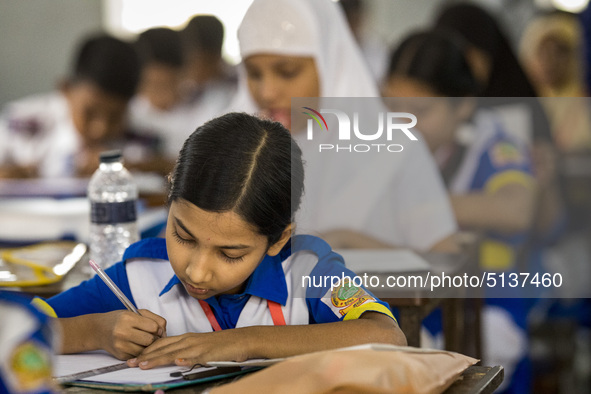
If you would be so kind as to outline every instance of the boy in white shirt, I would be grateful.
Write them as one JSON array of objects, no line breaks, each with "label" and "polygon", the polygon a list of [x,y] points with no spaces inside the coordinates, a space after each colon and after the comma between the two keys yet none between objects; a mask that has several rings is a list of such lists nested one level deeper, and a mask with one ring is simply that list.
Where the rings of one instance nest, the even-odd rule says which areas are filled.
[{"label": "boy in white shirt", "polygon": [[[65,177],[91,174],[98,166],[98,155],[100,151],[117,147],[130,147],[128,138],[124,135],[128,102],[135,92],[139,78],[139,62],[132,46],[118,39],[105,35],[87,38],[78,49],[70,75],[61,83],[56,91],[26,98],[7,105],[0,119],[0,173],[0,177]],[[137,157],[129,157],[133,161],[139,160],[151,143],[143,141],[141,150],[133,149]]]}]

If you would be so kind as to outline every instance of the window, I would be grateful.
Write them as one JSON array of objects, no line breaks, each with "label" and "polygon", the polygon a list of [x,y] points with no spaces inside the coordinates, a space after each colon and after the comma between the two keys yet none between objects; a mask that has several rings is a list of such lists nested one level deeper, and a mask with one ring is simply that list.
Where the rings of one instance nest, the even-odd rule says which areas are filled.
[{"label": "window", "polygon": [[113,34],[124,37],[131,37],[140,32],[151,27],[164,26],[177,29],[183,27],[191,17],[197,14],[209,14],[214,15],[220,19],[224,25],[225,30],[224,47],[224,57],[230,62],[235,64],[240,61],[239,50],[236,34],[237,29],[252,0],[169,0],[165,1],[159,0],[104,0],[104,27]]}]

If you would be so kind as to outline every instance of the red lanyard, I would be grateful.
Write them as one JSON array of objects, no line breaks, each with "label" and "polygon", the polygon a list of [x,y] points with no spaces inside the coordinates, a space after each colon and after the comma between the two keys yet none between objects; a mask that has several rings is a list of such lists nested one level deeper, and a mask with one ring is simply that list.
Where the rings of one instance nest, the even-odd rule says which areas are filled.
[{"label": "red lanyard", "polygon": [[[274,325],[286,325],[281,305],[273,301],[267,300],[267,302],[271,315]],[[212,310],[208,303],[202,300],[198,300],[214,331],[220,331],[222,330]]]}]

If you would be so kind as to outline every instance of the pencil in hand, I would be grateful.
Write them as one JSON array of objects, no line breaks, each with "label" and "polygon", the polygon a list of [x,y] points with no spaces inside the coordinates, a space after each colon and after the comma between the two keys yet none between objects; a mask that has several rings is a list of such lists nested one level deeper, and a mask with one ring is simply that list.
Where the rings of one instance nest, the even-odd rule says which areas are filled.
[{"label": "pencil in hand", "polygon": [[141,314],[133,304],[109,277],[93,260],[89,260],[90,265],[97,274],[115,295],[123,304],[128,310],[133,312],[141,316]]}]

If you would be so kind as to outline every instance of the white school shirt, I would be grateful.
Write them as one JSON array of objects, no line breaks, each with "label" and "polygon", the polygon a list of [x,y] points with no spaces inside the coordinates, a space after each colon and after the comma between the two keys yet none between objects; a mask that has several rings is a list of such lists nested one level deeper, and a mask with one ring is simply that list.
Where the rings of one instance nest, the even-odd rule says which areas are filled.
[{"label": "white school shirt", "polygon": [[153,107],[145,97],[137,96],[130,101],[129,112],[129,119],[131,128],[134,132],[158,138],[163,144],[163,153],[172,160],[176,159],[186,139],[200,126],[209,120],[222,114],[234,93],[234,84],[223,82],[213,83],[206,86],[201,93],[185,102],[180,103],[170,110],[164,111]]},{"label": "white school shirt", "polygon": [[72,122],[68,105],[64,96],[56,91],[49,93],[32,96],[7,104],[0,117],[0,165],[12,164],[22,166],[35,166],[39,169],[39,177],[65,177],[72,176],[74,171],[73,157],[80,150],[81,140]]},{"label": "white school shirt", "polygon": [[169,158],[176,159],[183,143],[195,128],[193,120],[192,107],[185,105],[178,105],[171,109],[166,111],[161,110],[153,107],[145,97],[137,96],[131,100],[129,107],[129,120],[131,129],[138,134],[145,135],[158,138],[162,144],[163,153]]},{"label": "white school shirt", "polygon": [[[213,332],[210,322],[196,299],[189,295],[182,285],[176,285],[159,297],[154,297],[154,289],[163,289],[169,282],[174,273],[168,261],[158,261],[147,259],[136,259],[127,262],[126,266],[131,292],[139,310],[146,309],[166,319],[167,323],[167,335],[171,336],[183,334],[189,332]],[[293,292],[301,289],[301,275],[308,275],[314,267],[318,260],[314,254],[308,254],[295,259],[292,255],[283,264],[289,296],[286,305],[281,307],[287,325],[302,325],[309,324],[309,313],[304,292],[299,296],[291,296]],[[273,325],[273,321],[267,304],[267,300],[256,296],[250,296],[237,321],[236,328],[260,325]],[[294,265],[295,260],[298,264]]]}]

